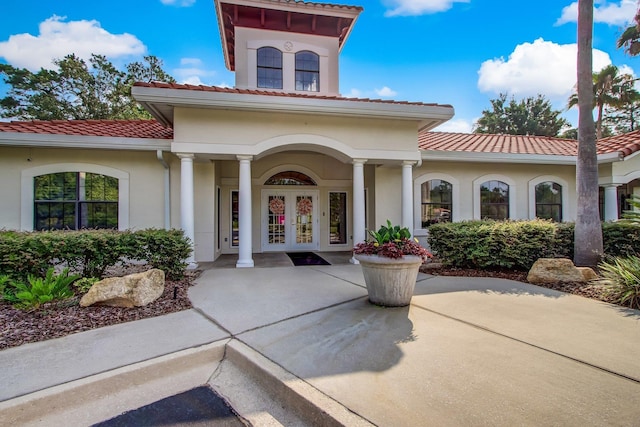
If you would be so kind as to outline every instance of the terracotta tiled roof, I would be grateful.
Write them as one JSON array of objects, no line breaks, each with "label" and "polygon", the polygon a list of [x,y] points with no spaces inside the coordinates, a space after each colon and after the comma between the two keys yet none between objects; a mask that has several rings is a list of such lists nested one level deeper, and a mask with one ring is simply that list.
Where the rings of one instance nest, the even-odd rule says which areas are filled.
[{"label": "terracotta tiled roof", "polygon": [[616,152],[620,152],[625,157],[640,150],[640,130],[616,136],[601,139],[597,141],[598,150],[598,154],[604,154]]},{"label": "terracotta tiled roof", "polygon": [[573,156],[577,155],[577,141],[569,139],[554,138],[550,137],[495,134],[478,134],[435,132],[421,132],[419,136],[419,148],[424,150],[487,153],[520,154],[550,155]]},{"label": "terracotta tiled roof", "polygon": [[173,139],[173,129],[165,127],[155,120],[54,120],[50,121],[22,121],[0,122],[0,132],[6,132],[68,135],[137,138],[166,139]]},{"label": "terracotta tiled roof", "polygon": [[133,86],[166,89],[174,89],[195,91],[242,94],[249,95],[278,96],[278,97],[301,98],[327,100],[332,100],[356,102],[364,102],[405,105],[428,106],[436,106],[451,107],[451,105],[431,103],[400,101],[378,99],[360,98],[353,98],[337,96],[316,95],[310,94],[292,93],[262,90],[256,90],[231,88],[221,87],[172,83],[158,82],[136,82]]}]

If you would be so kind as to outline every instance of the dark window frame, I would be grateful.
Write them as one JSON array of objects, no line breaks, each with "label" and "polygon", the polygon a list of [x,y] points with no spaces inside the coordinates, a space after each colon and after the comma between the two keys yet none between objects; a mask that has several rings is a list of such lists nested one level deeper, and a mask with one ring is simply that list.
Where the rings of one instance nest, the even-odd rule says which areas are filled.
[{"label": "dark window frame", "polygon": [[[508,183],[495,179],[493,180],[485,181],[480,186],[480,218],[483,219],[506,220],[510,219],[510,187]],[[486,214],[487,210],[496,210],[496,214]],[[492,201],[485,201],[487,196],[491,199],[495,199]],[[504,199],[500,201],[496,201],[494,200],[500,197]],[[494,191],[497,186],[500,193]],[[498,213],[504,211],[505,215],[502,215]],[[499,194],[505,191],[506,191],[506,194]]]},{"label": "dark window frame", "polygon": [[[452,221],[453,205],[453,184],[443,179],[436,178],[426,181],[421,184],[421,205],[420,218],[422,227],[425,228],[435,223]],[[434,181],[438,181],[443,185],[448,186],[448,202],[442,201],[445,191],[440,191],[440,202],[429,201],[425,201],[425,192],[427,189]],[[426,208],[429,213],[426,220],[424,213]],[[439,209],[440,211],[436,214],[435,210]],[[430,193],[437,190],[431,189]],[[431,200],[430,195],[426,200]]]},{"label": "dark window frame", "polygon": [[320,92],[320,58],[317,53],[310,51],[300,51],[295,54],[295,88],[297,91],[316,92]]},{"label": "dark window frame", "polygon": [[[119,229],[119,179],[111,176],[95,173],[79,171],[81,172],[62,172],[39,175],[33,178],[34,197],[33,230],[70,229],[76,230],[83,229]],[[62,189],[56,194],[51,194],[52,182],[57,177],[62,177]],[[107,180],[111,180],[111,186],[116,188],[116,193],[110,197],[107,194]],[[102,197],[97,197],[94,193],[99,192],[100,188],[96,188],[94,183],[96,179],[103,181],[97,186],[102,187]],[[63,214],[51,216],[54,209]],[[38,187],[38,185],[48,185],[48,189]],[[84,174],[84,185],[81,185],[81,178]],[[44,179],[49,179],[48,183],[43,182]]]},{"label": "dark window frame", "polygon": [[[277,89],[283,89],[283,60],[282,53],[278,48],[267,46],[257,49],[257,81],[256,83],[258,88]],[[269,54],[274,54],[277,53],[277,55],[269,56]]]},{"label": "dark window frame", "polygon": [[[561,184],[553,181],[544,181],[536,184],[534,191],[535,193],[535,214],[537,218],[546,219],[550,219],[556,222],[562,222],[563,215],[562,194],[563,189]],[[553,202],[543,202],[539,201],[539,185],[551,185],[551,189],[558,190],[558,193],[553,195],[560,199]],[[555,215],[553,214],[543,213],[544,210],[554,212],[555,210]]]}]

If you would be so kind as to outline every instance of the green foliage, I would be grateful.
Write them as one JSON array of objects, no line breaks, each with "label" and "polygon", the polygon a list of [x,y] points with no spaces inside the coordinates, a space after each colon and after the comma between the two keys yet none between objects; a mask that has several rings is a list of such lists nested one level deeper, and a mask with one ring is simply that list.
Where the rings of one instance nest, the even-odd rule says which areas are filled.
[{"label": "green foliage", "polygon": [[623,218],[623,222],[625,222],[640,226],[640,198],[636,195],[632,195],[627,201],[632,208],[631,210],[624,211],[622,216]]},{"label": "green foliage", "polygon": [[152,117],[131,96],[131,87],[135,81],[155,81],[176,82],[173,78],[162,70],[162,62],[154,56],[145,56],[143,62],[135,62],[127,65],[126,72],[117,69],[104,55],[92,55],[87,64],[84,60],[71,54],[55,61],[56,70],[41,69],[37,72],[16,68],[7,64],[0,64],[0,72],[9,88],[7,97],[0,99],[0,117],[18,118],[23,120],[116,119],[147,119]]},{"label": "green foliage", "polygon": [[[573,258],[575,223],[556,223],[540,220],[532,221],[473,221],[454,223],[441,223],[432,225],[429,229],[429,242],[432,249],[445,264],[461,268],[504,268],[529,269],[535,260],[540,257]],[[605,254],[611,257],[629,257],[640,253],[640,228],[631,222],[603,222],[602,227]]]},{"label": "green foliage", "polygon": [[633,308],[640,309],[640,259],[635,255],[630,257],[612,257],[605,261],[599,264],[599,269],[602,279],[598,280],[597,282],[606,286],[606,294],[614,300],[618,304]]},{"label": "green foliage", "polygon": [[429,244],[444,264],[461,268],[479,268],[483,269],[500,268],[510,268],[524,270],[529,269],[538,258],[552,256],[552,249],[554,245],[555,227],[552,222],[540,220],[533,221],[469,221],[454,223],[441,223],[432,225],[429,229]]},{"label": "green foliage", "polygon": [[491,100],[492,110],[482,110],[482,116],[478,120],[474,133],[481,133],[523,135],[557,136],[562,129],[570,126],[569,122],[559,115],[563,112],[559,110],[553,110],[550,101],[540,94],[536,97],[529,97],[518,102],[513,97],[507,102],[507,95],[501,93],[497,99]]},{"label": "green foliage", "polygon": [[14,288],[13,294],[17,300],[16,307],[22,309],[37,309],[42,304],[47,302],[69,298],[75,295],[71,289],[71,283],[80,277],[76,275],[69,275],[69,269],[64,269],[60,274],[56,275],[54,268],[50,268],[47,272],[44,278],[29,275],[27,284],[20,282],[9,282],[9,286]]},{"label": "green foliage", "polygon": [[97,282],[99,281],[99,279],[94,277],[84,277],[77,280],[73,283],[73,285],[79,293],[83,294],[87,293],[92,286]]},{"label": "green foliage", "polygon": [[123,264],[145,262],[152,266],[163,270],[169,279],[173,279],[182,277],[191,248],[190,243],[181,230],[168,230],[148,229],[134,232],[130,231],[98,230],[27,232],[0,231],[0,275],[9,275],[13,280],[24,281],[29,275],[44,276],[49,268],[53,266],[67,267],[72,271],[86,277],[102,278],[107,268]]},{"label": "green foliage", "polygon": [[375,242],[381,245],[393,241],[399,241],[403,239],[410,239],[411,235],[409,229],[405,227],[401,228],[399,225],[393,226],[390,220],[387,220],[387,226],[382,225],[377,232],[370,230],[369,231],[370,236],[374,239]]}]

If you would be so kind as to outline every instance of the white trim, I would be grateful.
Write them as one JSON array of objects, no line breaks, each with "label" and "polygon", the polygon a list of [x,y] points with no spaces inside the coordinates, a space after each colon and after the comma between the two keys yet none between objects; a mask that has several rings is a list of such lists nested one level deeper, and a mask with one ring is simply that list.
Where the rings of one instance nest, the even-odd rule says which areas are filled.
[{"label": "white trim", "polygon": [[417,176],[414,180],[414,230],[422,229],[421,218],[421,188],[424,183],[435,179],[447,181],[452,185],[452,216],[451,220],[455,222],[460,220],[460,185],[458,180],[452,176],[448,174],[437,172],[427,173]]},{"label": "white trim", "polygon": [[[432,128],[452,118],[454,114],[453,107],[445,105],[436,105],[412,104],[341,99],[326,99],[321,96],[304,96],[260,95],[232,92],[201,91],[152,87],[134,86],[132,90],[132,94],[136,100],[144,105],[157,104],[169,106],[172,110],[174,106],[187,107],[240,110],[253,111],[286,112],[294,114],[305,114],[348,117],[357,117],[405,120],[419,122],[419,129]],[[159,120],[173,122],[173,117],[155,117]]]},{"label": "white trim", "polygon": [[171,139],[132,138],[124,137],[112,137],[94,136],[74,135],[44,134],[12,132],[2,132],[0,135],[0,145],[17,146],[25,146],[43,148],[69,148],[92,149],[155,151],[159,150],[168,151],[171,147]]},{"label": "white trim", "polygon": [[561,187],[562,221],[567,221],[568,219],[567,213],[569,202],[569,186],[567,181],[554,175],[545,175],[543,176],[539,176],[530,180],[528,184],[528,194],[529,210],[528,208],[529,219],[536,219],[536,207],[535,190],[537,185],[541,183],[550,181],[559,184]]},{"label": "white trim", "polygon": [[517,207],[516,198],[516,184],[514,180],[504,175],[498,174],[488,174],[478,178],[473,181],[473,219],[482,219],[481,216],[480,190],[481,186],[484,182],[495,180],[505,182],[509,187],[509,219],[518,219],[516,208]]},{"label": "white trim", "polygon": [[129,228],[129,173],[124,171],[109,167],[100,165],[85,163],[57,163],[59,164],[44,165],[22,170],[21,175],[21,213],[20,217],[21,224],[20,228],[24,231],[32,231],[34,222],[34,179],[36,176],[66,172],[86,172],[110,176],[118,179],[118,230],[125,230]]},{"label": "white trim", "polygon": [[[260,176],[252,180],[252,184],[255,186],[264,186],[265,181],[274,175],[283,172],[291,171],[303,173],[313,179],[316,184],[315,188],[322,185],[320,184],[324,184],[322,179],[312,170],[303,166],[295,164],[283,164],[271,168],[266,171]],[[301,189],[305,186],[300,186]],[[283,187],[282,185],[277,187]]]}]

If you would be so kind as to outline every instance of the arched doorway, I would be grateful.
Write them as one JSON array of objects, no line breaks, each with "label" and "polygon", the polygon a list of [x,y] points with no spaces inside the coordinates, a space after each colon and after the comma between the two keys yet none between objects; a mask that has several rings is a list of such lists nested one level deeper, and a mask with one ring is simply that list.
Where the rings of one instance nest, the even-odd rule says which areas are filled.
[{"label": "arched doorway", "polygon": [[319,248],[318,190],[316,182],[306,174],[294,171],[284,171],[276,174],[267,179],[263,185],[270,187],[262,190],[261,199],[262,239],[262,251],[291,251],[314,250]]}]

